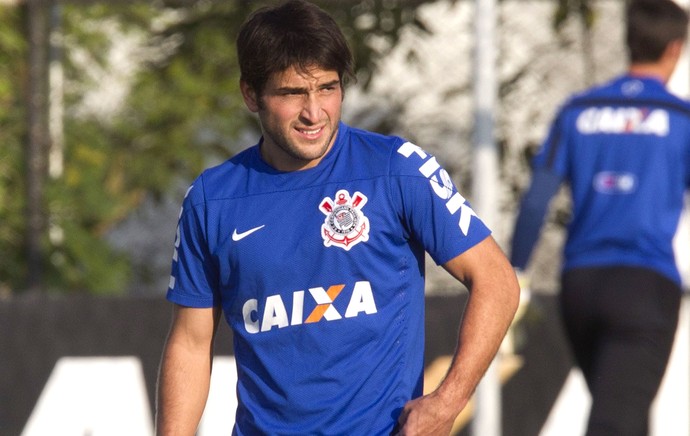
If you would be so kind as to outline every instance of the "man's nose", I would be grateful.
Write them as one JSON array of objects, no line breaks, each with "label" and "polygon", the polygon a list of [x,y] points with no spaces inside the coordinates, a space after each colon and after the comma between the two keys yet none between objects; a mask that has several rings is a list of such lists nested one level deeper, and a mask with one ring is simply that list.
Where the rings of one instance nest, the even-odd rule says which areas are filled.
[{"label": "man's nose", "polygon": [[305,98],[305,101],[302,110],[301,115],[304,119],[314,123],[318,122],[320,118],[321,106],[320,102],[317,96],[313,93],[309,93]]}]

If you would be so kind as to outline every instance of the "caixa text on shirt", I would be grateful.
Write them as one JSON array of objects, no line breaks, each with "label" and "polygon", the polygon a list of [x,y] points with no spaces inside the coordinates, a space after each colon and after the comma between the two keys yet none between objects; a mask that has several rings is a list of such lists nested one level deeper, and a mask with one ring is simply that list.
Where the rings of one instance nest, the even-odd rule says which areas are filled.
[{"label": "caixa text on shirt", "polygon": [[662,109],[653,109],[642,107],[589,107],[578,116],[576,125],[579,132],[583,134],[641,134],[663,136],[667,136],[669,132],[669,115],[667,111]]},{"label": "caixa text on shirt", "polygon": [[[313,299],[317,306],[305,317],[304,309],[307,292],[299,290],[292,293],[290,302],[291,310],[289,314],[283,295],[269,295],[261,304],[258,299],[251,299],[245,302],[242,309],[245,329],[249,333],[265,332],[272,329],[318,322],[322,320],[333,321],[344,318],[352,318],[363,314],[370,315],[376,313],[377,309],[370,282],[366,281],[359,281],[354,284],[344,314],[340,313],[334,306],[334,302],[347,287],[343,284],[332,285],[327,290],[322,287],[308,288],[309,298]],[[347,291],[343,296],[347,295]]]}]

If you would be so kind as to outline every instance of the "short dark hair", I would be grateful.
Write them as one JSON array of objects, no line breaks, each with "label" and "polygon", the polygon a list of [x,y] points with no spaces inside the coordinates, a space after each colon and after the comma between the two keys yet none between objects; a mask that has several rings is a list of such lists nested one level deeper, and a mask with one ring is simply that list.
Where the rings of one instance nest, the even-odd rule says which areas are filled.
[{"label": "short dark hair", "polygon": [[313,67],[336,71],[343,85],[354,76],[354,63],[352,53],[342,32],[333,18],[327,13],[315,5],[303,0],[291,0],[274,7],[266,7],[259,9],[249,16],[240,29],[236,44],[241,77],[257,94],[261,95],[268,80],[273,74],[282,72],[293,66],[299,71],[306,72]]},{"label": "short dark hair", "polygon": [[628,5],[626,18],[627,24],[626,40],[630,62],[635,63],[654,62],[659,60],[669,43],[678,40],[686,40],[688,29],[688,13],[672,0],[631,0]]}]

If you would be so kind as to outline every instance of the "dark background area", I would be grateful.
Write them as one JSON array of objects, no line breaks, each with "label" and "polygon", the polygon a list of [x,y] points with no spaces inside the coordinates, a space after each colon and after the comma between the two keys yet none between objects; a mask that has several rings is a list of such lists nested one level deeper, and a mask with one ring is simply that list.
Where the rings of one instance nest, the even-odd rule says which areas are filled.
[{"label": "dark background area", "polygon": [[[171,305],[161,297],[100,297],[84,295],[50,296],[24,295],[0,301],[0,435],[20,435],[59,357],[114,356],[138,356],[143,367],[152,415],[157,369],[172,313]],[[538,294],[533,300],[519,327],[518,353],[524,359],[522,368],[503,386],[503,429],[506,436],[533,436],[539,433],[570,369],[571,363],[556,310],[555,298]],[[456,344],[458,327],[466,299],[464,295],[427,297],[426,320],[426,366],[440,356],[452,354]],[[216,355],[232,355],[232,333],[223,321],[216,342]],[[470,425],[459,434],[470,436]]]}]

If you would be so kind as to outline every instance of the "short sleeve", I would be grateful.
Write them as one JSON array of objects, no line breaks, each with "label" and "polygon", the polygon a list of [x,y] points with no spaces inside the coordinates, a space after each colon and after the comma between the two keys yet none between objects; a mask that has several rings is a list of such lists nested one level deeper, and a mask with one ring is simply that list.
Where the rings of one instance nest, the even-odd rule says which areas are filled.
[{"label": "short sleeve", "polygon": [[437,264],[443,264],[469,249],[490,235],[490,230],[476,214],[467,200],[458,192],[447,171],[442,168],[436,158],[410,142],[405,142],[392,153],[391,162],[391,193],[394,206],[400,210],[401,217],[411,238],[419,242]]},{"label": "short sleeve", "polygon": [[181,208],[175,239],[170,281],[167,296],[169,301],[185,306],[200,308],[216,306],[220,304],[217,287],[218,280],[217,265],[210,253],[208,247],[205,226],[205,204],[203,192],[203,180],[200,176],[188,190]]}]

